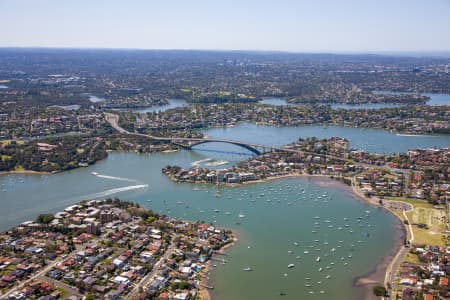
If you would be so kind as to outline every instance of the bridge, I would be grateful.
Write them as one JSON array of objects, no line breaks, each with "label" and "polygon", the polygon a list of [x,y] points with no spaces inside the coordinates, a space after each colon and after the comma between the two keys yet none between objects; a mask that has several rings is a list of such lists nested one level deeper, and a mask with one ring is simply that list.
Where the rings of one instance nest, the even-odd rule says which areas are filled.
[{"label": "bridge", "polygon": [[[192,148],[198,145],[204,144],[207,143],[225,143],[235,145],[244,148],[257,155],[259,155],[266,152],[267,147],[260,145],[251,144],[238,141],[231,140],[213,139],[202,139],[196,140],[188,139],[190,140],[185,140],[189,143],[186,145],[179,145],[185,149],[192,150]],[[262,151],[261,151],[257,148],[261,148],[264,150]]]},{"label": "bridge", "polygon": [[244,148],[257,155],[273,151],[288,152],[293,153],[300,152],[296,150],[277,147],[260,144],[244,142],[235,140],[224,139],[208,138],[194,138],[172,137],[161,137],[145,134],[133,132],[128,131],[118,125],[118,115],[113,114],[109,113],[105,113],[106,119],[111,125],[115,129],[121,133],[132,135],[141,136],[149,138],[156,140],[169,142],[177,145],[185,149],[191,150],[195,146],[207,143],[225,143],[235,145]]},{"label": "bridge", "polygon": [[[106,121],[109,122],[112,127],[121,133],[132,135],[141,136],[156,140],[164,141],[172,143],[184,148],[185,149],[191,149],[195,146],[200,144],[216,142],[221,143],[226,143],[236,145],[246,149],[257,155],[272,151],[288,153],[293,153],[306,154],[323,157],[340,161],[368,167],[372,167],[372,165],[363,163],[359,163],[349,159],[328,154],[320,154],[313,152],[282,147],[278,147],[260,144],[225,139],[207,138],[194,138],[172,137],[160,137],[128,131],[118,125],[119,116],[114,114],[105,112]],[[257,149],[263,149],[261,151]],[[385,165],[384,167],[389,167]]]}]

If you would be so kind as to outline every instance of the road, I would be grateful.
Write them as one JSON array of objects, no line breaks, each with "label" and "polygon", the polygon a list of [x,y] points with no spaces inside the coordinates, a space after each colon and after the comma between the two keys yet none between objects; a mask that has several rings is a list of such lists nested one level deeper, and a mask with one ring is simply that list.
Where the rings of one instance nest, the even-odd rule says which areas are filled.
[{"label": "road", "polygon": [[[19,291],[29,283],[40,278],[45,277],[45,274],[48,272],[56,265],[63,262],[66,258],[61,257],[60,258],[56,260],[42,269],[42,270],[35,274],[34,274],[28,279],[20,283],[19,285],[15,286],[4,294],[0,296],[0,299],[5,299],[10,296],[13,292],[18,291]],[[75,248],[75,250],[68,255],[68,256],[72,256],[74,254],[79,250]]]},{"label": "road", "polygon": [[373,167],[372,165],[361,163],[356,162],[352,160],[328,154],[319,154],[314,152],[292,149],[284,147],[279,147],[261,144],[245,142],[241,141],[225,139],[207,138],[193,138],[171,137],[160,137],[128,131],[120,126],[118,123],[119,119],[119,116],[111,113],[105,113],[105,118],[108,123],[115,129],[121,133],[126,134],[146,137],[151,139],[172,142],[191,142],[195,143],[202,142],[218,142],[249,146],[255,148],[263,148],[275,151],[279,151],[283,152],[305,154],[323,157],[345,162],[349,162],[356,165],[368,166]]},{"label": "road", "polygon": [[50,278],[46,276],[41,276],[43,277],[36,278],[44,282],[48,282],[53,285],[59,288],[63,289],[68,292],[67,293],[66,297],[70,297],[70,296],[74,295],[78,297],[83,298],[83,295],[80,294],[78,290],[74,287],[57,280]]},{"label": "road", "polygon": [[134,295],[135,295],[140,292],[139,291],[142,286],[143,290],[146,286],[148,286],[157,274],[160,269],[161,265],[166,261],[167,261],[170,256],[176,248],[176,243],[175,241],[179,239],[178,235],[177,235],[172,238],[172,239],[171,243],[165,252],[160,258],[154,265],[151,272],[148,273],[133,289],[129,294],[126,299],[132,299]]},{"label": "road", "polygon": [[[391,291],[397,289],[397,287],[395,284],[395,279],[398,269],[400,265],[404,260],[405,255],[409,252],[409,247],[402,246],[402,247],[392,261],[388,268],[389,272],[386,274],[385,281],[385,286],[391,286]],[[414,206],[411,204],[409,204],[409,209],[403,209],[402,213],[404,217],[408,222],[408,227],[410,234],[409,245],[412,245],[414,238],[414,234],[411,223],[406,213],[414,210]],[[405,204],[403,201],[401,205]],[[391,299],[391,297],[388,298]],[[391,201],[394,202],[396,201]]]}]

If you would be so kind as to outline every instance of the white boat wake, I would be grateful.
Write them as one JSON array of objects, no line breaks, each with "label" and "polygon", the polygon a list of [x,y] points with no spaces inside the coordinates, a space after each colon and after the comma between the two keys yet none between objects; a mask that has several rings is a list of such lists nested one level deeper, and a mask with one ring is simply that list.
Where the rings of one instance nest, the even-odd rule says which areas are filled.
[{"label": "white boat wake", "polygon": [[115,194],[122,192],[139,189],[146,189],[148,188],[148,184],[141,184],[139,185],[135,185],[117,188],[115,188],[100,192],[87,195],[86,195],[81,198],[86,199],[90,199],[101,198]]},{"label": "white boat wake", "polygon": [[439,136],[430,135],[414,134],[402,134],[398,133],[395,135],[399,136],[408,137],[437,137]]},{"label": "white boat wake", "polygon": [[218,166],[228,164],[228,161],[222,160],[218,160],[213,162],[207,163],[206,162],[205,166]]},{"label": "white boat wake", "polygon": [[212,160],[212,158],[205,158],[207,159],[198,160],[190,163],[190,165],[195,166],[197,166],[201,164],[202,163],[207,162]]},{"label": "white boat wake", "polygon": [[120,177],[111,176],[107,175],[103,175],[96,172],[92,172],[91,174],[99,178],[109,179],[114,180],[130,182],[136,183],[140,183],[139,181],[132,179]]}]

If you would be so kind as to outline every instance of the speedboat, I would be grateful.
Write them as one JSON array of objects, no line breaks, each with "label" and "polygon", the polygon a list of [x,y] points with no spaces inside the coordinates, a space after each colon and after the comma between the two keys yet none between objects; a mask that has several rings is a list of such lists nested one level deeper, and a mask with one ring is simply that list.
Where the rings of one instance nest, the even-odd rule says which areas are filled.
[{"label": "speedboat", "polygon": [[249,267],[247,267],[242,270],[244,271],[251,271],[253,270]]}]

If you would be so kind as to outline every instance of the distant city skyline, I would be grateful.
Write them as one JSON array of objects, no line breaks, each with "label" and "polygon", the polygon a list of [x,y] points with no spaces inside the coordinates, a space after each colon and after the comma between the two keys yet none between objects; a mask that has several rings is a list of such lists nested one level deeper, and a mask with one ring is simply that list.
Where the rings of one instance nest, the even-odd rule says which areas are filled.
[{"label": "distant city skyline", "polygon": [[283,51],[290,52],[365,53],[450,53],[450,0],[423,1],[419,0],[375,1],[349,0],[336,1],[330,0],[309,1],[297,0],[270,1],[264,0],[228,1],[196,0],[187,1],[179,0],[155,1],[148,0],[122,1],[103,0],[91,1],[86,0],[70,1],[44,0],[0,0],[0,47],[107,48],[152,49],[233,50]]}]

